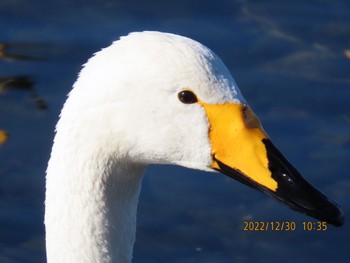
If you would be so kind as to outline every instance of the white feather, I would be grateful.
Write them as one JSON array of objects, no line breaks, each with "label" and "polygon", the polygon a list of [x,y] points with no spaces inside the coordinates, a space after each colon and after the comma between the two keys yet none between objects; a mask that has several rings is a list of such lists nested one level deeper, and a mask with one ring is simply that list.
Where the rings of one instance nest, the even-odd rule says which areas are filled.
[{"label": "white feather", "polygon": [[46,208],[45,216],[47,255],[48,263],[65,262],[131,262],[133,245],[135,239],[136,211],[143,171],[149,163],[175,164],[208,171],[211,163],[211,148],[208,137],[208,122],[203,108],[197,104],[186,105],[180,102],[176,94],[183,89],[190,89],[205,103],[220,103],[230,101],[245,102],[231,75],[221,60],[210,50],[199,43],[187,38],[176,35],[157,32],[141,32],[128,35],[115,42],[109,47],[95,54],[84,66],[62,110],[47,171]]}]

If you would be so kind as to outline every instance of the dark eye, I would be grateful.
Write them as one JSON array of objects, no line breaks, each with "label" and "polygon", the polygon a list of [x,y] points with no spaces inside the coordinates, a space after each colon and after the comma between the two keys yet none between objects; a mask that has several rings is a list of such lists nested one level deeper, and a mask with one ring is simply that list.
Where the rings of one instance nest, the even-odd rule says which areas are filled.
[{"label": "dark eye", "polygon": [[178,97],[181,102],[185,104],[190,104],[198,102],[196,95],[191,91],[189,90],[184,90],[178,93]]}]

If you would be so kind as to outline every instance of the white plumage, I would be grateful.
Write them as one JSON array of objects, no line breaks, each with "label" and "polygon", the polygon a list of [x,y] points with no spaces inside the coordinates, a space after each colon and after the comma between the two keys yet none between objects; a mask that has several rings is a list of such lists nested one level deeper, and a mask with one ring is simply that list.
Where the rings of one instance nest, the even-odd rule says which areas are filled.
[{"label": "white plumage", "polygon": [[210,50],[197,42],[181,36],[156,32],[133,33],[122,38],[96,54],[86,63],[65,104],[59,121],[47,173],[46,210],[45,219],[48,262],[130,262],[135,235],[136,208],[143,171],[149,163],[175,164],[203,170],[210,170],[211,156],[208,138],[208,122],[203,108],[199,105],[186,105],[180,102],[176,94],[183,89],[190,88],[204,101],[210,103],[220,103],[228,101],[244,101],[232,77],[220,59]]},{"label": "white plumage", "polygon": [[62,110],[47,171],[45,220],[48,263],[90,263],[111,262],[126,263],[131,262],[135,237],[137,205],[143,173],[148,164],[156,163],[180,165],[191,168],[208,171],[218,170],[250,186],[265,192],[290,206],[294,209],[339,226],[343,223],[343,214],[339,207],[305,181],[272,144],[256,117],[247,105],[231,75],[221,60],[208,48],[190,39],[176,35],[156,32],[131,33],[97,53],[85,64]]}]

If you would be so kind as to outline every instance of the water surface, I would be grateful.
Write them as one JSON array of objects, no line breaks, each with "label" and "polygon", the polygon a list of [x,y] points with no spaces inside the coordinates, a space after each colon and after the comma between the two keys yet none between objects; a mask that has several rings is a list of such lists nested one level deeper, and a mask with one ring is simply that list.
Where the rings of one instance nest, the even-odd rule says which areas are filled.
[{"label": "water surface", "polygon": [[[309,181],[335,200],[344,208],[346,215],[350,212],[350,185],[348,164],[350,160],[350,37],[350,4],[346,1],[295,1],[291,3],[269,0],[255,1],[175,1],[154,1],[150,3],[133,1],[43,1],[5,0],[0,2],[0,129],[10,134],[9,141],[0,144],[0,262],[45,262],[44,233],[43,221],[45,172],[59,111],[82,65],[96,51],[131,31],[154,30],[176,33],[190,37],[208,46],[222,58],[234,76],[244,95],[261,119],[265,128],[282,151]],[[314,220],[292,211],[266,196],[218,174],[205,173],[172,166],[153,166],[146,172],[139,204],[137,241],[135,245],[134,262],[296,262],[349,262],[348,236],[350,228],[347,223],[341,228],[329,227],[327,231],[302,231],[302,222]],[[298,227],[296,231],[242,231],[246,220],[263,221],[294,221]]]}]

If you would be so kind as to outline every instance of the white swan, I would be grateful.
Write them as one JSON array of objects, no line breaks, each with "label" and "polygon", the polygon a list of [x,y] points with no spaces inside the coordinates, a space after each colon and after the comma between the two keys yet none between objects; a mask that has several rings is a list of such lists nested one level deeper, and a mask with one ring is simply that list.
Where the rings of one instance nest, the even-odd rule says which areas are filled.
[{"label": "white swan", "polygon": [[61,114],[47,171],[46,208],[45,218],[47,254],[48,262],[95,262],[131,262],[133,245],[135,238],[136,212],[143,172],[149,163],[175,164],[207,171],[217,170],[246,184],[267,193],[297,210],[336,225],[341,225],[343,221],[342,211],[335,204],[308,184],[275,148],[261,127],[258,120],[246,103],[233,79],[221,60],[206,47],[190,39],[176,35],[156,32],[131,33],[97,53],[86,63],[65,104]]}]

